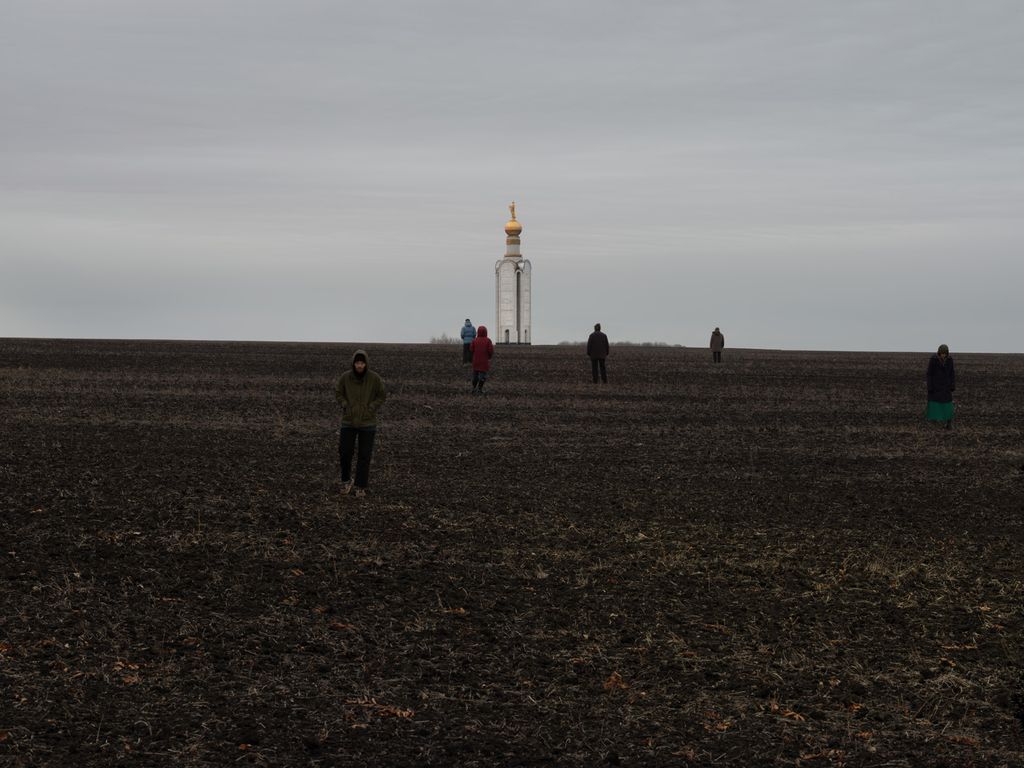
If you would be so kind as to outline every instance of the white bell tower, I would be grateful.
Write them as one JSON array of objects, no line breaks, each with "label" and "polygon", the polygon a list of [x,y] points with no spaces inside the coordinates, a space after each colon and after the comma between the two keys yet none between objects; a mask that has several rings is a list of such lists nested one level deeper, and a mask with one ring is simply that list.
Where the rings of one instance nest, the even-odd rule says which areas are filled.
[{"label": "white bell tower", "polygon": [[505,227],[506,239],[506,254],[495,263],[496,281],[496,328],[491,340],[497,344],[532,344],[531,311],[531,265],[529,260],[523,258],[520,252],[520,236],[523,226],[516,220],[515,205],[514,201],[509,207],[511,216]]}]

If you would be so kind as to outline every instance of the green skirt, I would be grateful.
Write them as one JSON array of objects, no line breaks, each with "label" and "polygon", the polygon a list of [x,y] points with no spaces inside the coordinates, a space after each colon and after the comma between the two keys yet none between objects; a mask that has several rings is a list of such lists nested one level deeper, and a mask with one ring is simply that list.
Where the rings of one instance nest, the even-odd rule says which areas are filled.
[{"label": "green skirt", "polygon": [[952,421],[954,413],[954,406],[952,402],[943,403],[932,401],[928,401],[927,405],[926,416],[927,420],[932,421]]}]

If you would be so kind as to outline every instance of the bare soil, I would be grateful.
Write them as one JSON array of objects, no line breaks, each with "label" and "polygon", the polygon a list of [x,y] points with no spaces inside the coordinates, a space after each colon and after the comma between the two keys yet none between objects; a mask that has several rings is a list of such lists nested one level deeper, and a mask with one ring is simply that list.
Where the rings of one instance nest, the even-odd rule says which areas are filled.
[{"label": "bare soil", "polygon": [[949,432],[923,422],[926,355],[728,350],[717,367],[706,350],[612,347],[608,386],[594,385],[579,347],[498,347],[487,396],[473,398],[458,346],[369,345],[371,364],[389,384],[366,500],[339,497],[334,383],[357,345],[27,340],[0,340],[0,766],[377,766],[1024,766],[1024,355],[958,354],[957,421]]}]

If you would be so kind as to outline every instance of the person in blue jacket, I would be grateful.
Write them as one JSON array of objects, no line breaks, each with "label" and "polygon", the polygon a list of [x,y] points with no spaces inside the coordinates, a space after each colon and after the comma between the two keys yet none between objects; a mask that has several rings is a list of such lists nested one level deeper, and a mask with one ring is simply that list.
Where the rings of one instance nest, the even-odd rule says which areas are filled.
[{"label": "person in blue jacket", "polygon": [[928,421],[944,422],[946,429],[951,429],[954,412],[953,395],[955,388],[955,370],[953,360],[949,355],[947,344],[943,344],[938,347],[937,353],[931,356],[926,373],[927,394],[928,398],[926,416]]},{"label": "person in blue jacket", "polygon": [[477,334],[476,329],[471,322],[469,318],[466,318],[465,323],[461,330],[461,337],[463,345],[463,363],[467,364],[472,362],[472,356],[470,346]]}]

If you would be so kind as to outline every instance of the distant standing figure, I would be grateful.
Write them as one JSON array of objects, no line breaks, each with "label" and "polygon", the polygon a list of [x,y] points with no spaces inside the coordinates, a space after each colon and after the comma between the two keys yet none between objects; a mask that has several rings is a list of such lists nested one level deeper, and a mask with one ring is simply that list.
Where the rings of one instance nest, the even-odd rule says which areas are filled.
[{"label": "distant standing figure", "polygon": [[718,327],[716,327],[711,335],[710,342],[710,349],[712,350],[714,363],[720,363],[722,358],[722,350],[725,344],[724,336]]},{"label": "distant standing figure", "polygon": [[594,330],[588,338],[586,355],[591,359],[593,382],[597,384],[599,374],[602,382],[607,384],[606,359],[609,355],[610,350],[607,335],[601,331],[601,325],[598,323],[594,325]]},{"label": "distant standing figure", "polygon": [[473,372],[472,386],[472,392],[482,394],[490,366],[490,361],[493,356],[494,346],[492,342],[488,337],[488,332],[486,327],[482,325],[477,328],[477,334],[471,343],[471,352]]},{"label": "distant standing figure", "polygon": [[476,330],[469,318],[466,318],[465,323],[461,330],[461,337],[463,345],[463,364],[472,363],[472,358],[470,350],[470,346],[476,335]]},{"label": "distant standing figure", "polygon": [[937,353],[932,355],[929,361],[926,376],[928,399],[926,416],[928,421],[945,422],[945,429],[951,429],[954,412],[953,395],[955,388],[955,370],[953,360],[949,355],[948,345],[943,344],[938,347]]},{"label": "distant standing figure", "polygon": [[347,495],[353,491],[353,482],[351,470],[353,456],[358,443],[358,452],[354,482],[356,498],[366,496],[370,466],[377,425],[377,412],[384,402],[386,397],[383,379],[376,372],[369,370],[367,352],[358,349],[353,355],[351,369],[341,375],[336,388],[336,399],[342,409],[342,415],[339,439],[339,454],[341,469],[342,494]]}]

